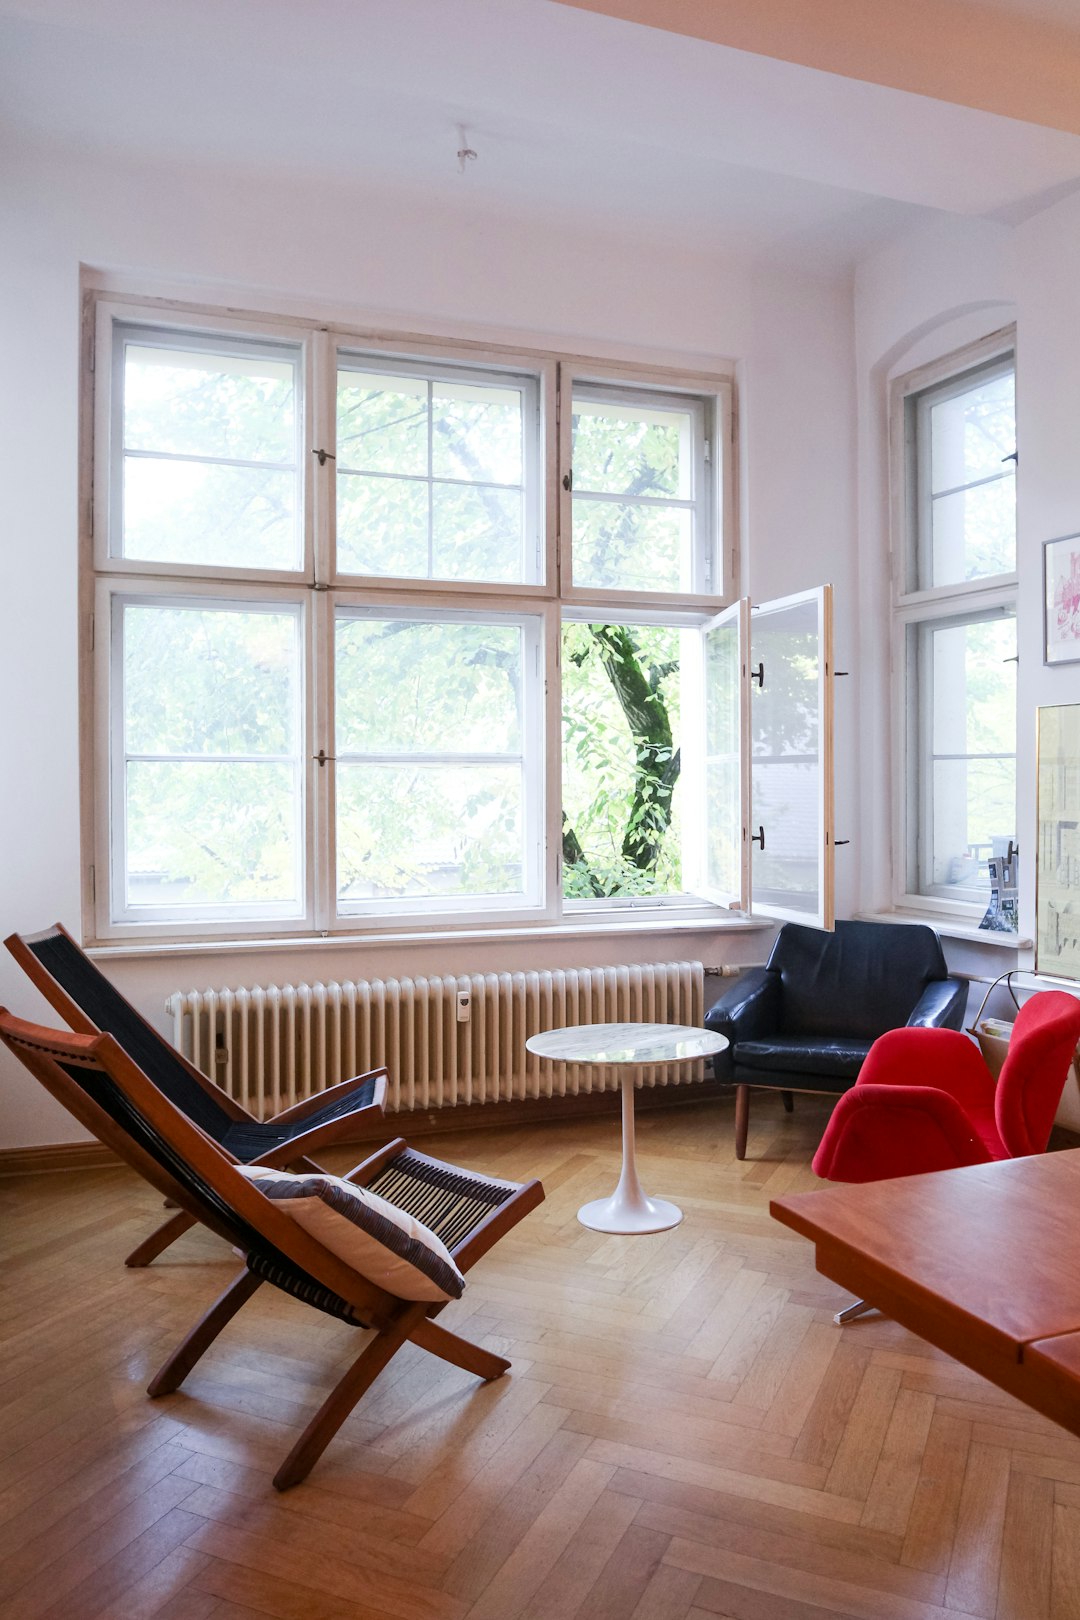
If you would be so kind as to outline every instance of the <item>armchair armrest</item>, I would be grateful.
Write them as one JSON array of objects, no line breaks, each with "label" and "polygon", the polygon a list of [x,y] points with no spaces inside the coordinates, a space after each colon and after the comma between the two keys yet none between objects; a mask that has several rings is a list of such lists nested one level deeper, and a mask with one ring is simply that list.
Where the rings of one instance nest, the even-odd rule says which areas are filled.
[{"label": "armchair armrest", "polygon": [[376,1082],[372,1103],[368,1106],[381,1108],[385,1097],[387,1069],[382,1068],[345,1079],[313,1094],[274,1116],[274,1124],[301,1121],[310,1114],[320,1111],[336,1100],[343,1100],[350,1092],[358,1089],[374,1078]]},{"label": "armchair armrest", "polygon": [[935,1027],[958,1031],[962,1029],[967,1004],[968,988],[966,981],[954,978],[933,980],[928,983],[907,1022],[908,1027]]},{"label": "armchair armrest", "polygon": [[779,1021],[781,984],[779,975],[765,968],[757,968],[740,975],[735,985],[721,997],[707,1012],[704,1019],[705,1027],[727,1037],[732,1044],[739,1039],[754,1039],[775,1031]]},{"label": "armchair armrest", "polygon": [[933,1087],[914,1085],[858,1085],[839,1098],[811,1167],[823,1180],[865,1182],[988,1162],[990,1157],[956,1098]]},{"label": "armchair armrest", "polygon": [[729,1043],[727,1049],[713,1057],[713,1073],[721,1082],[730,1078],[732,1064],[732,1050],[738,1040],[756,1038],[775,1030],[779,1022],[781,983],[779,975],[763,967],[749,970],[706,1012],[704,1020],[705,1027],[725,1037]]}]

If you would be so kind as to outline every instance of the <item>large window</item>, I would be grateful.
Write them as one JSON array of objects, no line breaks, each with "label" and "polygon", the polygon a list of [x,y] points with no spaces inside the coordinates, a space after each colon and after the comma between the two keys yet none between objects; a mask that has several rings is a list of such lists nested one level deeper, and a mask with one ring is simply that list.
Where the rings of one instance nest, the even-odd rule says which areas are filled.
[{"label": "large window", "polygon": [[897,383],[893,395],[894,462],[898,492],[899,562],[896,596],[899,667],[902,673],[899,813],[903,856],[898,896],[917,902],[984,910],[990,892],[989,859],[1011,860],[1016,846],[1016,534],[1015,511],[1016,425],[1013,357],[1007,335],[1000,336]]},{"label": "large window", "polygon": [[342,329],[99,300],[87,394],[94,455],[87,538],[94,598],[86,713],[94,736],[87,889],[95,937],[204,937],[529,921],[633,907],[707,907],[702,852],[707,817],[702,755],[703,628],[733,591],[731,379],[626,373],[537,354],[361,337]]}]

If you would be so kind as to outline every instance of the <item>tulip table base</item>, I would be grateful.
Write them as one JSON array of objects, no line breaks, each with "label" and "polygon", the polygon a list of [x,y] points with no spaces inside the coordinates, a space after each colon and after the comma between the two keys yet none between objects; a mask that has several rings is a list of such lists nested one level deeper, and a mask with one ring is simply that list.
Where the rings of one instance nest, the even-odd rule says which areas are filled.
[{"label": "tulip table base", "polygon": [[[622,1024],[582,1026],[547,1032],[529,1038],[527,1049],[541,1056],[573,1062],[643,1066],[697,1060],[725,1049],[725,1038],[702,1029],[669,1025]],[[578,1210],[578,1220],[591,1230],[618,1235],[638,1235],[668,1230],[683,1221],[682,1211],[672,1202],[647,1196],[640,1182],[636,1164],[634,1078],[632,1067],[621,1079],[622,1105],[622,1168],[616,1189],[610,1196],[589,1202]]]}]

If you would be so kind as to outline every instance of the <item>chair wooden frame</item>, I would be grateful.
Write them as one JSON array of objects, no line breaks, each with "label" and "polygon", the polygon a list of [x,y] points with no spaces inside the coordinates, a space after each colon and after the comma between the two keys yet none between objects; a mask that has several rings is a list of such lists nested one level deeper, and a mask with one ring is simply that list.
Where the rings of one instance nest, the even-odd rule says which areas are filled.
[{"label": "chair wooden frame", "polygon": [[[195,1067],[122,997],[110,981],[110,988],[150,1042],[166,1050],[210,1099],[219,1111],[237,1124],[297,1127],[288,1140],[245,1162],[276,1168],[320,1170],[307,1154],[352,1139],[362,1128],[383,1120],[387,1080],[385,1067],[348,1078],[281,1111],[269,1121],[261,1121]],[[69,932],[59,922],[52,928],[30,935],[12,934],[3,942],[41,994],[72,1029],[80,1034],[95,1035],[103,1032],[35,954],[33,946],[60,937],[94,970],[98,971]],[[182,1210],[167,1219],[125,1258],[128,1267],[147,1266],[196,1222],[188,1212]],[[374,1082],[372,1102],[332,1120],[303,1129],[304,1120],[362,1090],[370,1082]]]},{"label": "chair wooden frame", "polygon": [[[154,1398],[172,1393],[264,1280],[251,1266],[259,1256],[245,1230],[302,1276],[313,1297],[323,1290],[332,1300],[309,1297],[309,1302],[376,1333],[315,1414],[273,1478],[276,1489],[285,1490],[303,1480],[374,1379],[407,1341],[489,1382],[509,1370],[509,1361],[448,1331],[433,1320],[443,1304],[402,1299],[375,1285],[307,1233],[234,1167],[238,1162],[172,1104],[110,1035],[59,1032],[20,1020],[0,1007],[0,1040],[65,1108],[194,1222],[201,1222],[244,1253],[246,1266],[197,1322],[151,1380],[147,1392]],[[519,1184],[480,1177],[419,1154],[398,1137],[362,1162],[345,1179],[365,1187],[385,1168],[403,1157],[491,1188],[509,1189],[505,1198],[477,1222],[451,1251],[459,1270],[466,1271],[545,1196],[538,1179]],[[103,1075],[163,1149],[160,1159],[65,1070],[65,1065]],[[189,1185],[169,1168],[169,1157],[192,1177]],[[199,1193],[200,1183],[218,1202]]]}]

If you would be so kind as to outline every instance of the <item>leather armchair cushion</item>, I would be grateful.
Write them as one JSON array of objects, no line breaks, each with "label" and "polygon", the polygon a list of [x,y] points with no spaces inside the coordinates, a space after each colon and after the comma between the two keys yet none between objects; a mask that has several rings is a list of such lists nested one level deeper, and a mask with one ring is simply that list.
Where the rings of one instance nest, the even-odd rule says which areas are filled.
[{"label": "leather armchair cushion", "polygon": [[806,1036],[798,1035],[739,1041],[733,1055],[734,1081],[755,1085],[773,1085],[781,1088],[816,1089],[835,1091],[855,1081],[873,1042],[846,1036]]}]

